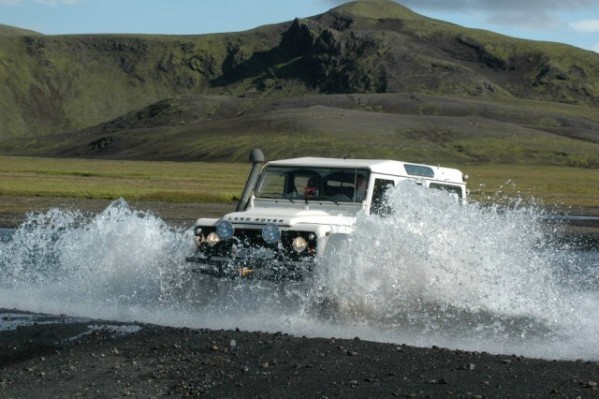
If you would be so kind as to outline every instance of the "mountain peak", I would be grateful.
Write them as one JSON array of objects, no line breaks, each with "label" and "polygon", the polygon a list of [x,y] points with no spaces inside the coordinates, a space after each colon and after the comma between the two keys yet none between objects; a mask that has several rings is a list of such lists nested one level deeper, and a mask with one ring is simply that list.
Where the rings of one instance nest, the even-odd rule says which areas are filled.
[{"label": "mountain peak", "polygon": [[357,17],[380,19],[409,19],[420,18],[421,16],[395,1],[391,0],[360,0],[349,2],[335,8],[332,10],[339,12],[347,13]]}]

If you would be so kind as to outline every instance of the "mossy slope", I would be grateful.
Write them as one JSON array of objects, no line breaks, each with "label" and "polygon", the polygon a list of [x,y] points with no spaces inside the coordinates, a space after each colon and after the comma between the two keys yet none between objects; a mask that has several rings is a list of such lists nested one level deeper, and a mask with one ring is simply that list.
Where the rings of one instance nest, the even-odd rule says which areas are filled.
[{"label": "mossy slope", "polygon": [[311,18],[262,27],[247,32],[194,36],[98,35],[48,36],[0,28],[0,76],[6,84],[0,86],[0,152],[8,154],[190,160],[243,160],[250,146],[263,145],[273,157],[311,154],[389,157],[405,157],[420,161],[537,163],[594,167],[598,165],[599,54],[561,44],[526,41],[425,18],[390,0],[352,2]]}]

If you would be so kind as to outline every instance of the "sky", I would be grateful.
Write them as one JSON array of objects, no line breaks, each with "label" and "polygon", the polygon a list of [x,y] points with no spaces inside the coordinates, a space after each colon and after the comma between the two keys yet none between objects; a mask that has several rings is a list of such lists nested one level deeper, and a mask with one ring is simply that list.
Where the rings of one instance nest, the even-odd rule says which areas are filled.
[{"label": "sky", "polygon": [[[297,17],[304,18],[319,14],[348,1],[340,0],[0,0],[0,23],[36,31],[48,35],[61,34],[113,33],[160,34],[196,34],[234,32],[248,30],[262,25],[290,21]],[[514,37],[564,43],[599,53],[599,0],[397,0],[419,14],[468,27],[484,29]]]}]

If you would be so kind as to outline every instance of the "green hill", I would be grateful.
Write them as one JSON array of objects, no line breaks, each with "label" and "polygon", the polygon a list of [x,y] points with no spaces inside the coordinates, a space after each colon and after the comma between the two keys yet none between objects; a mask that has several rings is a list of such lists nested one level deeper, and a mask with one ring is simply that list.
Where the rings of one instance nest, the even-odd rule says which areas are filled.
[{"label": "green hill", "polygon": [[5,37],[10,36],[33,36],[42,35],[38,33],[30,30],[28,30],[19,28],[6,25],[0,24],[0,37],[3,36]]},{"label": "green hill", "polygon": [[562,44],[522,40],[425,18],[390,0],[351,2],[320,15],[243,32],[191,36],[98,35],[46,36],[35,34],[2,34],[7,28],[0,29],[0,78],[7,83],[0,86],[0,154],[102,157],[133,159],[217,160],[245,160],[248,148],[259,145],[272,156],[316,155],[405,158],[416,161],[537,163],[598,168],[599,162],[599,54]]}]

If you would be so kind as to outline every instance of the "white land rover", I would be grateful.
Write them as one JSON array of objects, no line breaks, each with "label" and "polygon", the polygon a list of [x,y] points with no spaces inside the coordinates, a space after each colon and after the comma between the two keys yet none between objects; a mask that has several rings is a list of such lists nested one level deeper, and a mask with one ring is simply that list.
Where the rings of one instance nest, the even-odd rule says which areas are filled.
[{"label": "white land rover", "polygon": [[236,210],[219,219],[199,218],[194,226],[195,250],[186,260],[197,263],[194,271],[219,277],[243,277],[273,280],[302,279],[317,266],[318,259],[322,257],[331,241],[342,238],[352,233],[358,213],[380,214],[385,212],[384,194],[387,189],[402,180],[410,179],[427,187],[446,190],[461,200],[465,200],[467,194],[465,176],[456,169],[385,160],[348,159],[307,157],[272,161],[264,165],[264,156],[260,150],[253,150],[250,156],[253,166]]}]

